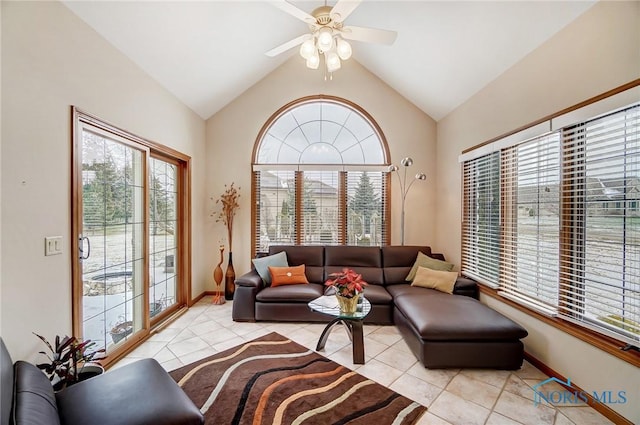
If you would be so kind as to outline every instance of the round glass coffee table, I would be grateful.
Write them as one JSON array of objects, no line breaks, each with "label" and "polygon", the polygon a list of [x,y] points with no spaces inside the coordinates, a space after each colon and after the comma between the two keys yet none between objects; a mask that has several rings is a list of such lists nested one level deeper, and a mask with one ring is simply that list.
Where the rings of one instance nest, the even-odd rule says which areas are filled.
[{"label": "round glass coffee table", "polygon": [[319,297],[309,302],[308,305],[311,310],[334,317],[327,325],[323,331],[316,347],[316,351],[323,350],[329,335],[335,326],[342,324],[346,330],[352,343],[354,364],[364,364],[363,319],[367,316],[371,309],[371,304],[366,298],[361,297],[358,303],[357,311],[353,313],[345,313],[340,310],[336,297],[333,295]]}]

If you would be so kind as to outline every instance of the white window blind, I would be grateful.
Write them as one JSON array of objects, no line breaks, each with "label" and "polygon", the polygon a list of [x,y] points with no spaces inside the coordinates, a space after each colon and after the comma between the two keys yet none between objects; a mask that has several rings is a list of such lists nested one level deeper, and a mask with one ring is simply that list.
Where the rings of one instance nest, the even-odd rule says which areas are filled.
[{"label": "white window blind", "polygon": [[462,230],[462,273],[490,286],[497,287],[499,280],[500,250],[500,151],[464,162],[463,170],[463,202],[464,206]]},{"label": "white window blind", "polygon": [[565,239],[576,248],[564,253],[560,295],[562,302],[560,312],[563,317],[611,333],[637,345],[640,340],[640,212],[637,207],[640,194],[640,106],[636,106],[567,128],[565,132],[564,157],[564,170],[566,209],[573,216],[567,223]]},{"label": "white window blind", "polygon": [[338,171],[309,171],[303,173],[303,182],[301,206],[301,244],[306,245],[317,245],[338,244],[340,232],[339,190],[340,184]]},{"label": "white window blind", "polygon": [[254,238],[256,242],[256,248],[258,252],[266,252],[271,244],[289,245],[295,243],[296,214],[295,201],[295,171],[254,171],[253,176],[253,186],[256,205],[255,212]]},{"label": "white window blind", "polygon": [[462,157],[463,168],[462,273],[497,289],[499,294],[544,314],[555,316],[637,346],[640,342],[640,104],[635,104],[518,143],[498,141],[482,147],[484,154],[469,152]]},{"label": "white window blind", "polygon": [[504,211],[502,237],[502,250],[503,254],[500,277],[500,294],[549,315],[555,314],[558,301],[559,245],[559,227],[560,205],[559,191],[560,175],[560,134],[556,133],[539,137],[506,149],[502,151],[502,179],[501,202]]},{"label": "white window blind", "polygon": [[386,173],[377,171],[372,172],[356,171],[351,171],[346,174],[347,180],[347,232],[346,236],[348,245],[379,246],[387,240],[386,229],[384,225],[386,198]]},{"label": "white window blind", "polygon": [[387,245],[389,237],[384,223],[388,213],[388,179],[387,172],[375,171],[316,171],[260,170],[253,173],[255,193],[254,237],[257,252],[267,252],[270,245],[294,244],[311,245],[347,245],[378,246]]}]

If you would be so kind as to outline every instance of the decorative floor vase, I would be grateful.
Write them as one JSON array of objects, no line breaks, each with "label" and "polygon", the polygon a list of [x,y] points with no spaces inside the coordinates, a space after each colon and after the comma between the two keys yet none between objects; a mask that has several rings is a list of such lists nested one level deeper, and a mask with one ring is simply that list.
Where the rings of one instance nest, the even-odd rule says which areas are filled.
[{"label": "decorative floor vase", "polygon": [[233,300],[235,289],[235,272],[233,266],[232,256],[232,252],[229,252],[228,261],[225,277],[225,300]]},{"label": "decorative floor vase", "polygon": [[340,309],[341,312],[348,313],[356,313],[357,309],[358,300],[360,296],[360,293],[351,298],[344,297],[336,294],[336,298],[337,298]]},{"label": "decorative floor vase", "polygon": [[222,288],[223,272],[221,266],[223,259],[223,255],[224,247],[220,245],[220,260],[213,272],[213,276],[215,284],[216,284],[214,297],[212,303],[216,305],[220,305],[225,303],[225,298],[223,295],[223,286]]}]

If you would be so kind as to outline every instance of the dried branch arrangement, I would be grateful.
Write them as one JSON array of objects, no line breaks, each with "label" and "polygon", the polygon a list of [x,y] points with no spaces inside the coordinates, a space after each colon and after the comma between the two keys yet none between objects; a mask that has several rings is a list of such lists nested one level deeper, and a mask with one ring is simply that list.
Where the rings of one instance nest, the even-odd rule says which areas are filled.
[{"label": "dried branch arrangement", "polygon": [[232,252],[232,237],[233,221],[236,211],[240,207],[238,202],[240,195],[239,191],[240,187],[235,187],[233,182],[230,186],[225,185],[225,190],[218,200],[216,200],[216,204],[221,204],[221,208],[217,215],[216,222],[222,222],[227,227],[229,246],[229,252]]}]

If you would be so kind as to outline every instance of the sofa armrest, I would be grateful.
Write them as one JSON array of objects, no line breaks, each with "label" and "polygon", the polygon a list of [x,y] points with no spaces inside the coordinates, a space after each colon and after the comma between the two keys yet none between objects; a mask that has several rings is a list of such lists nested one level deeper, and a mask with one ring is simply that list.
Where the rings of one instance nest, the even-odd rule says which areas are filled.
[{"label": "sofa armrest", "polygon": [[232,309],[232,319],[235,321],[255,321],[255,310],[256,296],[258,292],[265,288],[262,279],[256,271],[253,268],[251,271],[235,279],[236,287]]},{"label": "sofa armrest", "polygon": [[236,278],[235,283],[236,286],[249,287],[258,288],[256,289],[260,290],[264,288],[264,283],[262,279],[258,273],[253,268],[252,270]]},{"label": "sofa armrest", "polygon": [[471,279],[464,276],[459,276],[455,282],[454,287],[453,294],[460,295],[468,296],[479,300],[479,290],[477,282]]}]

